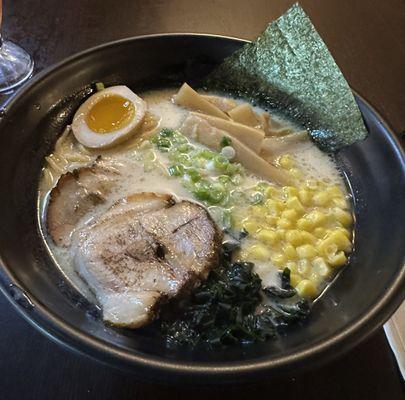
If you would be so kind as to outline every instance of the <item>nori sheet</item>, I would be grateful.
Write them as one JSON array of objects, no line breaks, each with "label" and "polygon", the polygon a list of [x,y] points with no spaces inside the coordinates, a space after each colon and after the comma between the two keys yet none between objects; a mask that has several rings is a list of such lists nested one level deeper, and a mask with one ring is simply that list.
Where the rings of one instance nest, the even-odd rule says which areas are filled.
[{"label": "nori sheet", "polygon": [[367,133],[362,117],[351,90],[342,73],[308,17],[297,2],[285,14],[270,24],[267,28],[255,41],[246,44],[228,58],[208,76],[204,86],[209,89],[223,92],[250,99],[269,109],[277,109],[306,128],[317,145],[326,152],[333,152],[365,138]]}]

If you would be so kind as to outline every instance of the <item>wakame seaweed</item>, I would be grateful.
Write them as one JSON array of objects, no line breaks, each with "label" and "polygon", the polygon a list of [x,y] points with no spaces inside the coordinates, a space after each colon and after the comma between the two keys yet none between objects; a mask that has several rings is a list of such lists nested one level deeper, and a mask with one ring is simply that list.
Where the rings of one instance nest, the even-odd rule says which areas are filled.
[{"label": "wakame seaweed", "polygon": [[283,272],[281,278],[282,288],[272,288],[262,291],[261,280],[257,274],[253,272],[253,264],[249,262],[232,262],[232,254],[238,245],[236,241],[223,244],[220,265],[212,270],[208,278],[192,295],[186,306],[182,309],[180,318],[165,320],[161,321],[161,327],[168,345],[196,345],[200,343],[204,343],[210,346],[226,346],[234,344],[248,344],[266,340],[275,336],[278,328],[306,318],[309,313],[309,307],[306,301],[300,298],[290,284],[288,267]]}]

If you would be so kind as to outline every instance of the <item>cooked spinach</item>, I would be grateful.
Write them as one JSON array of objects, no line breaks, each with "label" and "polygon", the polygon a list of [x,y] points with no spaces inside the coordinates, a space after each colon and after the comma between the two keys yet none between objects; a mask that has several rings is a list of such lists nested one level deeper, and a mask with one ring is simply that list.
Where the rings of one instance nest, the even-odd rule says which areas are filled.
[{"label": "cooked spinach", "polygon": [[166,319],[161,322],[161,328],[169,345],[195,345],[199,343],[205,343],[211,346],[225,346],[235,344],[247,344],[266,340],[276,335],[277,329],[296,321],[302,320],[308,316],[309,310],[307,302],[296,295],[295,289],[291,287],[289,279],[289,269],[285,269],[282,274],[282,288],[270,288],[263,291],[261,287],[261,280],[257,274],[253,272],[253,264],[249,262],[232,262],[232,254],[239,244],[235,241],[223,243],[220,265],[212,270],[208,278],[192,295],[187,305],[181,310],[182,314],[181,319]]}]

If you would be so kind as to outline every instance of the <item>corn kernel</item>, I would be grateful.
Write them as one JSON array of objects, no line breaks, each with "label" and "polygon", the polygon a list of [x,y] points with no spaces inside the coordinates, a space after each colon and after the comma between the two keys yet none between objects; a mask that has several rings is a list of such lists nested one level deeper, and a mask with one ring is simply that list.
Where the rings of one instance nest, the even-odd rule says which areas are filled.
[{"label": "corn kernel", "polygon": [[297,220],[298,216],[298,214],[296,210],[292,209],[287,209],[281,213],[281,217],[287,219],[291,221],[293,221]]},{"label": "corn kernel", "polygon": [[295,273],[299,272],[298,271],[297,267],[297,263],[294,261],[289,261],[285,264],[285,268],[288,268],[292,274]]},{"label": "corn kernel", "polygon": [[329,186],[326,190],[329,195],[333,198],[339,197],[343,197],[344,196],[342,191],[339,186],[335,185],[331,186]]},{"label": "corn kernel", "polygon": [[314,227],[320,226],[321,225],[325,223],[327,219],[327,215],[317,210],[313,210],[315,211],[312,211],[305,216],[306,219],[312,222]]},{"label": "corn kernel", "polygon": [[290,276],[290,284],[294,287],[295,287],[302,281],[302,277],[298,274],[294,273],[291,273]]},{"label": "corn kernel", "polygon": [[311,259],[317,256],[317,252],[314,246],[307,244],[306,245],[302,245],[296,248],[297,253],[298,257],[302,259],[307,259],[305,258]]},{"label": "corn kernel", "polygon": [[342,209],[348,209],[349,207],[347,200],[345,198],[341,198],[337,197],[339,198],[333,198],[332,203],[336,206]]},{"label": "corn kernel", "polygon": [[286,234],[286,230],[284,229],[277,229],[276,232],[277,236],[279,240],[284,240]]},{"label": "corn kernel", "polygon": [[278,218],[276,216],[270,215],[266,215],[265,217],[265,221],[268,225],[273,226],[275,226],[277,224]]},{"label": "corn kernel", "polygon": [[268,199],[282,199],[282,195],[281,190],[273,186],[270,186],[266,189],[265,194]]},{"label": "corn kernel", "polygon": [[317,289],[314,283],[307,279],[305,279],[298,283],[296,287],[297,292],[301,297],[308,298],[314,298],[317,294]]},{"label": "corn kernel", "polygon": [[298,198],[297,196],[293,196],[289,198],[288,199],[286,202],[286,206],[288,209],[292,209],[296,211],[297,213],[301,214],[305,212],[305,210],[302,204]]},{"label": "corn kernel", "polygon": [[290,244],[288,244],[284,246],[284,253],[287,259],[291,260],[297,258],[297,253],[295,247]]},{"label": "corn kernel", "polygon": [[250,234],[254,234],[255,233],[260,229],[259,225],[255,221],[249,220],[244,220],[242,224],[244,229]]},{"label": "corn kernel", "polygon": [[320,252],[326,255],[329,253],[328,249],[332,245],[336,246],[337,250],[350,251],[352,246],[350,240],[346,236],[346,235],[339,230],[334,230],[329,233],[326,238],[322,240],[318,247]]},{"label": "corn kernel", "polygon": [[330,202],[330,198],[327,192],[325,191],[320,191],[322,192],[315,193],[312,199],[312,203],[316,206],[325,206]]},{"label": "corn kernel", "polygon": [[251,214],[252,216],[261,217],[265,215],[266,215],[267,211],[265,207],[260,205],[255,205],[250,208]]},{"label": "corn kernel", "polygon": [[286,232],[285,237],[286,241],[293,245],[297,245],[302,244],[302,238],[300,232],[297,230],[290,230]]},{"label": "corn kernel", "polygon": [[312,266],[314,270],[315,270],[317,274],[324,278],[327,278],[331,273],[331,269],[322,257],[316,257],[312,262]]},{"label": "corn kernel", "polygon": [[308,278],[311,282],[313,282],[317,287],[323,280],[323,279],[314,269]]},{"label": "corn kernel", "polygon": [[334,243],[330,243],[326,245],[324,245],[323,241],[317,246],[318,252],[318,253],[327,258],[327,259],[331,258],[336,255],[336,254],[338,251],[338,246]]},{"label": "corn kernel", "polygon": [[268,199],[264,204],[269,213],[273,215],[278,215],[280,211],[282,211],[284,207],[284,205],[282,201],[276,200]]},{"label": "corn kernel", "polygon": [[285,203],[281,201],[275,201],[275,209],[280,212],[281,211],[284,209],[285,205]]},{"label": "corn kernel", "polygon": [[265,246],[258,244],[251,246],[248,250],[248,255],[254,259],[262,261],[267,261],[270,257],[270,252]]},{"label": "corn kernel", "polygon": [[314,190],[318,189],[318,182],[316,180],[312,179],[307,179],[305,182],[305,186],[307,189]]},{"label": "corn kernel", "polygon": [[275,201],[272,199],[267,199],[264,203],[265,208],[270,211],[276,210]]},{"label": "corn kernel", "polygon": [[296,224],[298,228],[303,230],[306,231],[312,230],[314,228],[314,224],[312,220],[305,218],[301,218],[299,219],[298,219]]},{"label": "corn kernel", "polygon": [[329,181],[327,177],[325,182],[325,180],[319,180],[315,182],[317,182],[317,186],[318,190],[326,190],[327,186],[327,182]]},{"label": "corn kernel", "polygon": [[284,229],[288,229],[292,227],[292,222],[289,220],[285,218],[279,218],[277,222],[277,226],[280,228]]},{"label": "corn kernel", "polygon": [[344,265],[347,261],[347,258],[344,252],[342,251],[337,252],[334,256],[328,258],[328,260],[329,264],[335,267]]},{"label": "corn kernel", "polygon": [[257,238],[263,242],[269,245],[273,245],[277,240],[277,235],[274,231],[266,229],[261,229],[257,234]]},{"label": "corn kernel", "polygon": [[276,266],[280,268],[284,266],[287,260],[286,259],[284,255],[280,253],[275,253],[271,258],[272,263]]},{"label": "corn kernel", "polygon": [[286,197],[288,198],[292,197],[296,197],[298,194],[298,189],[295,187],[291,186],[287,186],[283,188],[283,191]]},{"label": "corn kernel", "polygon": [[341,232],[350,240],[351,234],[351,233],[348,229],[341,227],[339,227],[334,230]]},{"label": "corn kernel", "polygon": [[298,197],[302,204],[307,206],[311,203],[311,199],[312,197],[311,192],[307,189],[301,189],[298,193]]},{"label": "corn kernel", "polygon": [[302,243],[306,243],[313,244],[317,241],[316,237],[308,232],[304,231],[302,231],[300,232]]},{"label": "corn kernel", "polygon": [[294,163],[293,160],[290,155],[286,154],[279,158],[279,163],[281,167],[285,169],[289,169],[293,167]]},{"label": "corn kernel", "polygon": [[350,213],[339,208],[334,208],[333,213],[334,218],[339,222],[345,227],[347,227],[351,225],[352,223],[352,216]]},{"label": "corn kernel", "polygon": [[295,179],[297,179],[297,180],[302,178],[302,174],[300,170],[296,168],[291,168],[289,171],[290,175]]},{"label": "corn kernel", "polygon": [[298,261],[297,266],[298,273],[303,276],[308,276],[311,274],[312,270],[312,266],[309,260],[305,259],[302,259]]},{"label": "corn kernel", "polygon": [[316,237],[322,239],[324,238],[327,232],[325,228],[321,227],[316,227],[318,228],[315,228],[313,232]]}]

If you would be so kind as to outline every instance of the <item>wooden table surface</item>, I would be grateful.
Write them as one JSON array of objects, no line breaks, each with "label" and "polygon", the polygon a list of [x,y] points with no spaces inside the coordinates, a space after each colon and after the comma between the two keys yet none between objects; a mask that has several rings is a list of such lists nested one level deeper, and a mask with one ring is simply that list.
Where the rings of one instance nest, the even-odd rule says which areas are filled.
[{"label": "wooden table surface", "polygon": [[[403,399],[405,395],[404,386],[397,369],[396,364],[382,330],[342,358],[319,369],[257,385],[239,388],[195,390],[178,387],[169,388],[137,382],[130,374],[115,370],[61,348],[41,335],[18,316],[4,298],[0,297],[0,400],[27,399],[183,399],[224,398],[245,399],[263,396],[277,398],[362,399]],[[72,0],[59,2],[50,0],[3,0],[3,35],[25,47],[35,58],[36,72],[73,53],[104,42],[135,35],[165,32],[207,32],[252,39],[264,29],[267,23],[283,13],[295,1],[285,0],[159,0],[150,1],[128,0]],[[351,86],[369,101],[383,116],[398,135],[405,134],[405,0],[302,0],[301,3],[331,51]]]}]

